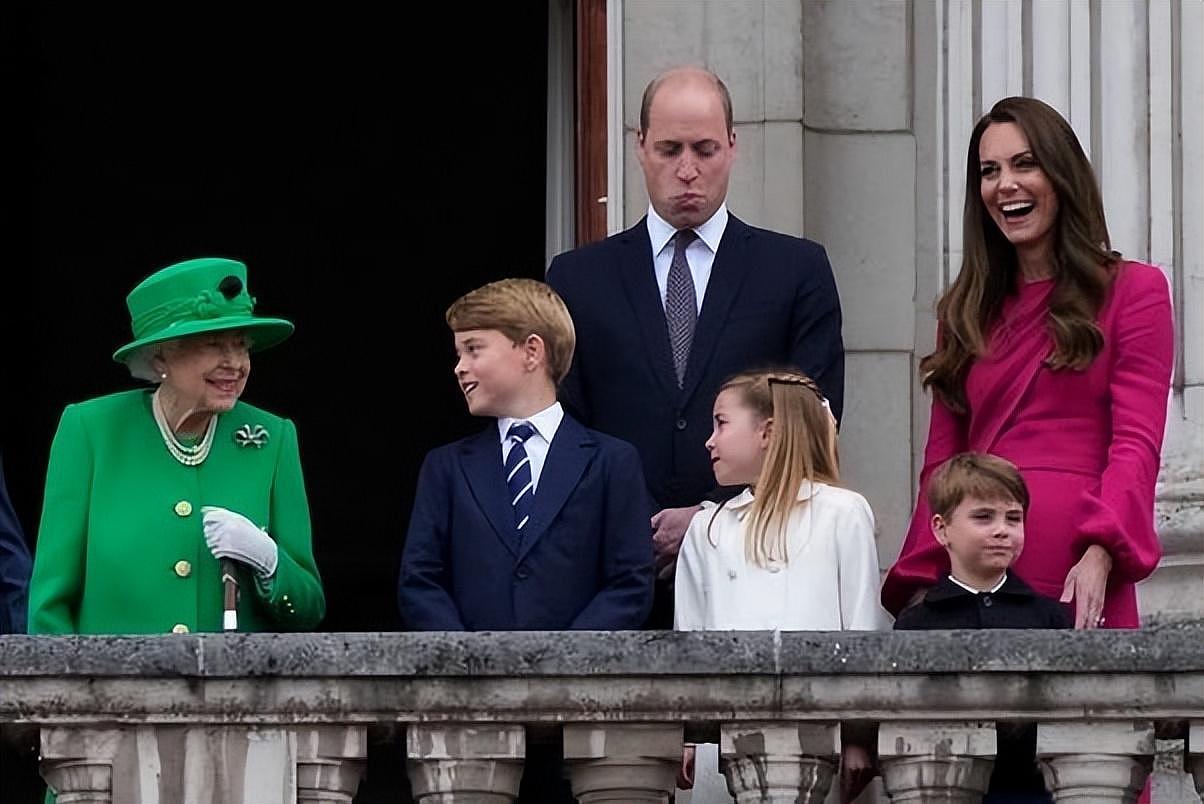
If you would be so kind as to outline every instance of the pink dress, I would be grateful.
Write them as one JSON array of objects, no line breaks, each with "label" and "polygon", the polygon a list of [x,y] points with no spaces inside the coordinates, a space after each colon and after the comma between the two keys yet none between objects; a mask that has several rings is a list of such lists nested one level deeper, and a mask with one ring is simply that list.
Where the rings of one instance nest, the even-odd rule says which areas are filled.
[{"label": "pink dress", "polygon": [[1052,370],[1042,362],[1052,351],[1047,304],[1054,285],[1052,280],[1024,284],[1004,303],[999,322],[989,334],[987,354],[973,363],[966,380],[968,414],[955,415],[937,399],[933,403],[919,499],[899,558],[888,573],[881,596],[886,609],[896,614],[919,588],[930,586],[948,567],[948,558],[928,527],[931,516],[924,494],[929,475],[945,459],[964,450],[987,452],[1009,459],[1019,467],[1031,494],[1024,550],[1013,567],[1037,592],[1056,599],[1061,595],[1066,575],[1092,543],[1105,547],[1113,561],[1103,612],[1106,627],[1138,627],[1135,583],[1152,573],[1162,553],[1154,524],[1154,495],[1167,409],[1173,354],[1173,328],[1169,287],[1159,268],[1136,262],[1121,262],[1097,320],[1104,337],[1104,348],[1085,370]]}]

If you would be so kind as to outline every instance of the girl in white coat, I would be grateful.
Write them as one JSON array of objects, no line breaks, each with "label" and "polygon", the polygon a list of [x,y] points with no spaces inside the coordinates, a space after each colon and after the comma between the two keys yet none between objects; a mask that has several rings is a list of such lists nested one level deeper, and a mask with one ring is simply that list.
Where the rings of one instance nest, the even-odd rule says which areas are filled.
[{"label": "girl in white coat", "polygon": [[[838,486],[837,427],[819,387],[808,377],[792,369],[741,373],[720,387],[715,403],[713,432],[706,444],[719,485],[747,485],[741,493],[723,504],[705,503],[690,523],[679,554],[675,583],[675,628],[679,630],[875,630],[889,627],[878,601],[879,575],[872,512],[864,496]],[[681,782],[695,782],[692,804],[732,802],[722,777],[717,774],[717,746],[707,744],[698,748],[696,769],[687,746]],[[841,767],[842,798],[850,801],[872,776],[872,764],[866,747],[843,740]]]}]

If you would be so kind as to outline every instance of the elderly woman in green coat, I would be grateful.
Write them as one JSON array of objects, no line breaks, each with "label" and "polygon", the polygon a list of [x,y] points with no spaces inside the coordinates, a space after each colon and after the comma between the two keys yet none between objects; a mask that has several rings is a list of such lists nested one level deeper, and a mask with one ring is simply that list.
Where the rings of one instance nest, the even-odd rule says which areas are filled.
[{"label": "elderly woman in green coat", "polygon": [[[311,630],[323,617],[326,605],[312,550],[308,507],[293,422],[240,401],[250,370],[250,355],[287,339],[294,327],[286,320],[254,316],[243,263],[205,257],[168,266],[145,279],[126,297],[135,339],[113,354],[135,377],[152,382],[154,389],[122,392],[67,406],[52,445],[30,590],[29,632],[45,634],[149,633],[223,630],[236,620],[239,631]],[[224,611],[223,575],[232,575],[240,582],[236,618]]]}]

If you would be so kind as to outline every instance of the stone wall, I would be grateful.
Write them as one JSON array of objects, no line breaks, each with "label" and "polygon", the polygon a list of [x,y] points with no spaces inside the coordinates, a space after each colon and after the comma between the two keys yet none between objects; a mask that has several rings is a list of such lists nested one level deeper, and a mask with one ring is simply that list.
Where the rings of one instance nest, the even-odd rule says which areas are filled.
[{"label": "stone wall", "polygon": [[901,800],[972,801],[990,773],[997,722],[1035,721],[1048,780],[1068,799],[1075,788],[1094,784],[1093,801],[1122,801],[1145,781],[1160,738],[1187,740],[1188,764],[1204,782],[1204,625],[1186,624],[1129,632],[1020,631],[840,633],[714,632],[191,635],[153,637],[0,637],[0,726],[40,726],[43,776],[77,801],[131,804],[350,802],[364,768],[367,730],[402,726],[405,749],[384,761],[406,764],[419,802],[513,801],[529,739],[560,739],[579,801],[667,801],[685,740],[719,743],[736,787],[755,801],[821,801],[831,779],[842,721],[878,723],[878,748],[885,785]]}]

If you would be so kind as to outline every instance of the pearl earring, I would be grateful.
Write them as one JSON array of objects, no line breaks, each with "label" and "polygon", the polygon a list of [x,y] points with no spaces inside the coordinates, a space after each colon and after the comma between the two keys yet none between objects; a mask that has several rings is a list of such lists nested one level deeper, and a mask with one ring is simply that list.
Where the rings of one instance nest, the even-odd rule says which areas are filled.
[{"label": "pearl earring", "polygon": [[162,372],[160,375],[161,379],[164,380],[167,378],[167,374],[166,372]]}]

